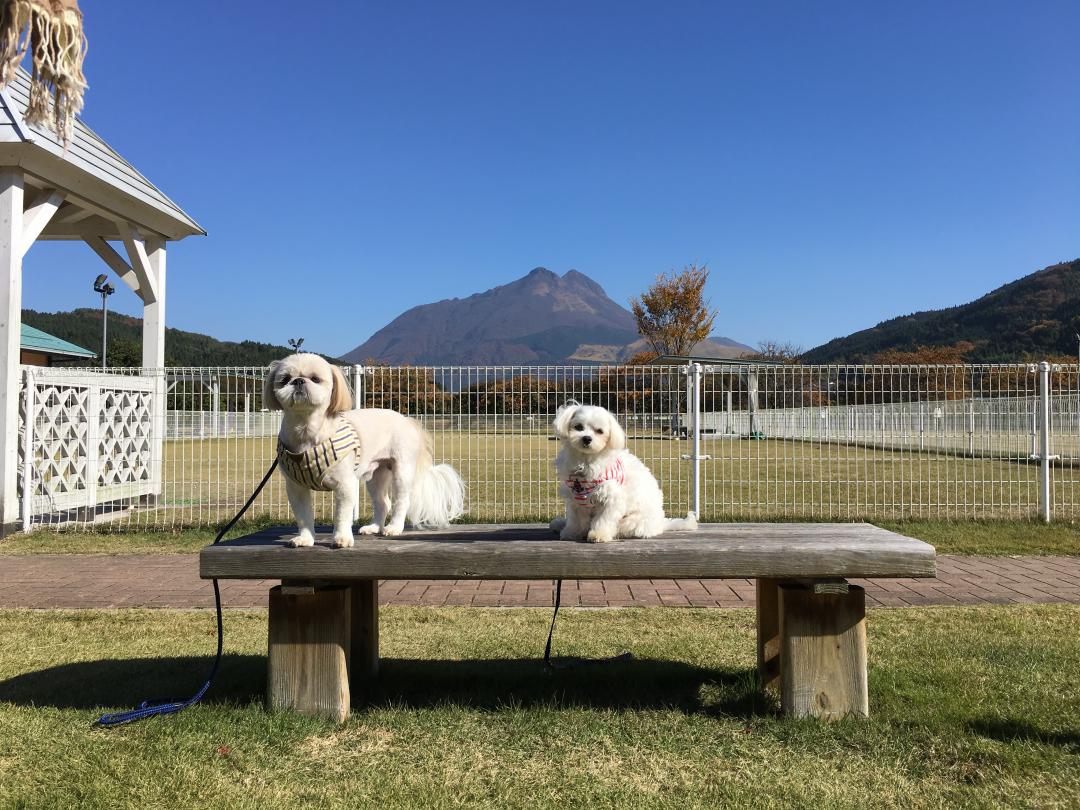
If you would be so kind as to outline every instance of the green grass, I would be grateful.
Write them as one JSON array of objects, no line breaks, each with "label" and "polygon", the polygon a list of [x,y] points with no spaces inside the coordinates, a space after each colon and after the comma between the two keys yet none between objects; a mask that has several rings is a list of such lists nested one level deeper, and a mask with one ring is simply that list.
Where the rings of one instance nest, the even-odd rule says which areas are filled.
[{"label": "green grass", "polygon": [[645,609],[564,612],[556,636],[556,655],[591,659],[631,651],[632,661],[580,665],[546,674],[538,661],[549,617],[548,611],[386,608],[382,624],[383,676],[343,729],[289,714],[267,715],[258,704],[265,680],[265,612],[228,612],[226,662],[208,702],[181,715],[111,730],[90,727],[101,710],[129,706],[146,696],[190,693],[201,682],[213,643],[213,614],[169,611],[0,612],[0,807],[452,807],[716,807],[720,806],[861,807],[1075,807],[1080,784],[1080,609],[1073,605],[872,611],[869,619],[871,719],[830,724],[784,721],[753,687],[753,615],[750,611]]},{"label": "green grass", "polygon": [[[851,519],[1034,519],[1039,511],[1038,466],[1025,461],[1031,449],[1022,442],[1000,450],[1025,463],[999,458],[968,457],[956,451],[889,449],[834,443],[774,440],[756,441],[708,438],[703,442],[702,493],[706,520]],[[117,530],[206,525],[227,520],[240,507],[272,461],[275,444],[269,437],[169,441],[164,444],[163,475],[165,490],[158,508],[142,506],[116,516],[102,528]],[[511,522],[556,513],[560,507],[552,462],[558,446],[545,435],[516,433],[488,434],[446,429],[435,433],[435,457],[454,465],[469,484],[468,505],[470,519],[487,522]],[[682,456],[690,452],[689,441],[653,436],[631,436],[630,446],[648,465],[662,485],[671,511],[681,511],[690,500],[691,466]],[[1061,466],[1054,469],[1053,504],[1057,517],[1080,519],[1080,466]],[[256,502],[254,514],[288,519],[289,510],[279,475]],[[319,496],[315,502],[321,514],[330,515],[330,497]]]},{"label": "green grass", "polygon": [[[932,543],[940,554],[1031,555],[1080,555],[1080,524],[1069,522],[1045,524],[1029,521],[1002,521],[927,521],[875,522],[882,527]],[[211,543],[217,531],[212,528],[189,528],[175,531],[131,530],[121,533],[102,533],[82,531],[49,532],[45,531],[13,535],[0,542],[0,555],[51,554],[148,554],[193,553]],[[288,525],[286,520],[244,521],[228,534],[229,539],[271,525]]]},{"label": "green grass", "polygon": [[884,528],[931,543],[942,554],[984,555],[1080,555],[1080,524],[1073,522],[1046,523],[1015,521],[914,521],[886,522],[874,521]]}]

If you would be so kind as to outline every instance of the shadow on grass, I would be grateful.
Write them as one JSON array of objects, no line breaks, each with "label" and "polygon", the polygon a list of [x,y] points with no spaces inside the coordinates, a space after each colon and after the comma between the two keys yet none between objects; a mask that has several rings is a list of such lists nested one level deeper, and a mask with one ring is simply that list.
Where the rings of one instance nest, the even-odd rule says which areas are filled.
[{"label": "shadow on grass", "polygon": [[[757,689],[754,671],[709,669],[680,662],[631,658],[614,660],[555,659],[551,671],[536,659],[426,660],[383,658],[379,678],[369,684],[357,683],[352,691],[355,708],[389,706],[411,708],[453,706],[494,710],[509,707],[584,707],[614,709],[673,709],[690,714],[749,717],[775,713],[775,703]],[[184,699],[195,692],[209,672],[212,660],[209,656],[88,661],[61,665],[0,680],[0,700],[16,704],[80,709],[132,706],[145,699]],[[226,655],[216,680],[203,702],[247,705],[264,697],[266,684],[266,660],[263,656]]]},{"label": "shadow on grass", "polygon": [[1057,746],[1071,753],[1080,754],[1080,730],[1057,732],[1044,731],[1023,720],[1010,718],[1008,719],[978,720],[967,725],[970,731],[981,736],[1004,742],[1010,742],[1021,740]]}]

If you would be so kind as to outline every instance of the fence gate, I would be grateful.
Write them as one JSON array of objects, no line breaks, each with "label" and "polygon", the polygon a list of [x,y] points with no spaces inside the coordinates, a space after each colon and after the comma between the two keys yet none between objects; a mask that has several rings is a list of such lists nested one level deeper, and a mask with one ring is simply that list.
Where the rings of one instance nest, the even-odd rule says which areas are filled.
[{"label": "fence gate", "polygon": [[27,367],[25,371],[21,415],[21,498],[23,529],[28,530],[38,515],[58,516],[70,512],[74,518],[84,511],[101,514],[103,504],[115,504],[118,509],[134,500],[160,491],[160,464],[155,464],[154,403],[158,380],[154,377],[117,375],[76,370]]}]

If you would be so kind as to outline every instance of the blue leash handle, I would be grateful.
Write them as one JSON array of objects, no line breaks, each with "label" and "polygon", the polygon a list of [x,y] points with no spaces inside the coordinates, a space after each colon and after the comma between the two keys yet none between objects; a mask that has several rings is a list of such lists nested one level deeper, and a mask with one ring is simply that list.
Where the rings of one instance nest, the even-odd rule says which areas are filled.
[{"label": "blue leash handle", "polygon": [[[218,579],[212,579],[215,601],[217,632],[217,647],[215,659],[206,682],[190,697],[185,700],[144,700],[135,708],[130,710],[105,714],[96,720],[96,724],[105,727],[113,727],[137,721],[152,716],[175,714],[199,702],[209,689],[218,672],[222,658],[224,637],[223,626],[223,617],[219,584]],[[214,545],[218,544],[246,512],[269,480],[279,463],[276,456],[264,477],[243,507],[224,528],[219,531],[213,542]]]}]

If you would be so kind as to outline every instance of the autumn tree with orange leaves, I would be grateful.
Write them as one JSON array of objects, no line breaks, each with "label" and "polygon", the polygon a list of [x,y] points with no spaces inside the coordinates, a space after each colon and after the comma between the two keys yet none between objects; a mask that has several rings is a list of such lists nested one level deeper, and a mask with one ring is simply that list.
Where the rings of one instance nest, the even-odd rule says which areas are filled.
[{"label": "autumn tree with orange leaves", "polygon": [[640,334],[647,340],[657,355],[688,355],[695,345],[710,335],[717,312],[710,309],[702,294],[709,275],[707,267],[690,264],[680,272],[673,271],[658,275],[655,282],[638,298],[633,298],[629,301]]}]

